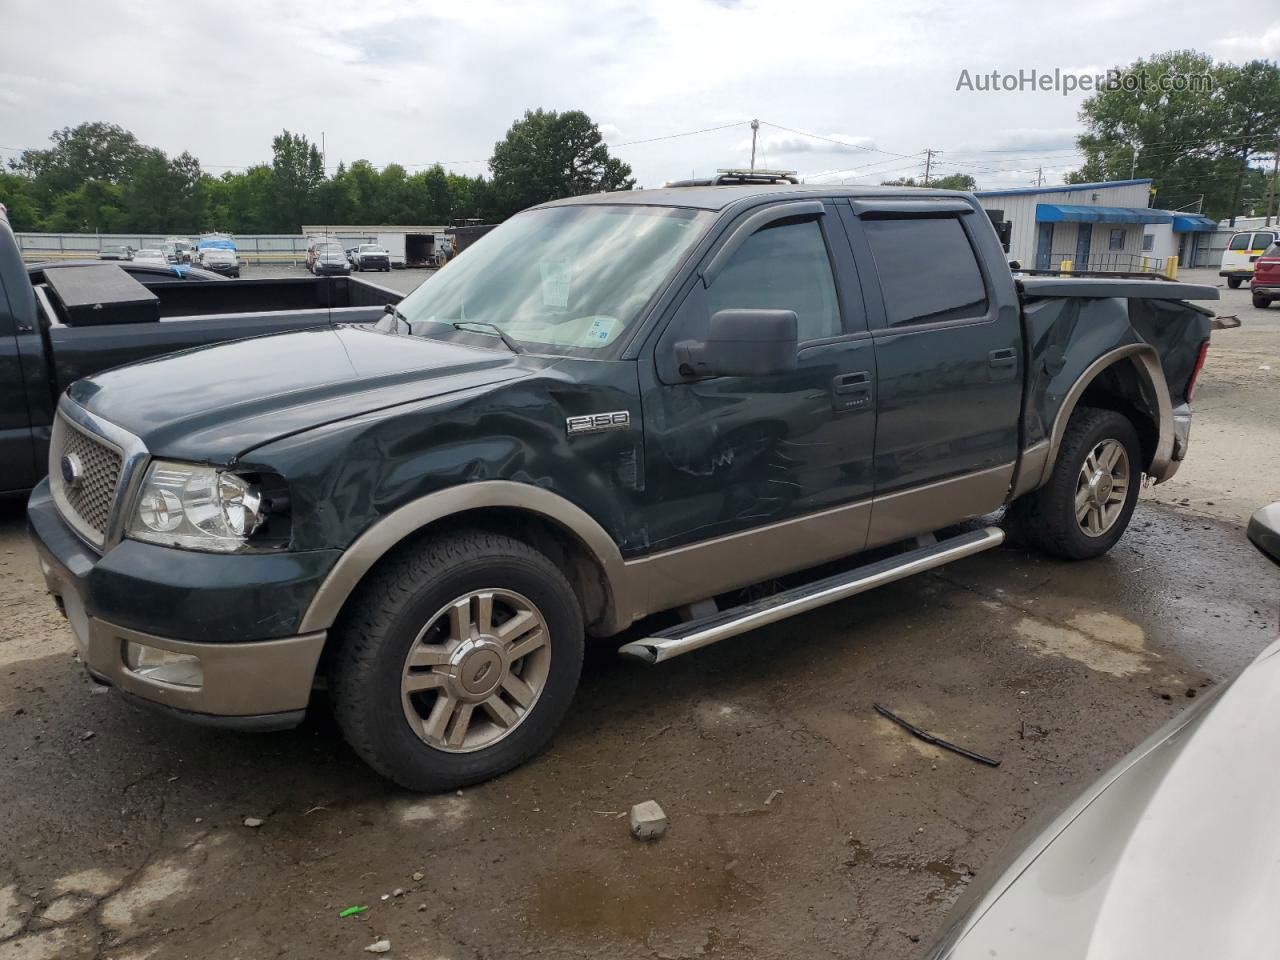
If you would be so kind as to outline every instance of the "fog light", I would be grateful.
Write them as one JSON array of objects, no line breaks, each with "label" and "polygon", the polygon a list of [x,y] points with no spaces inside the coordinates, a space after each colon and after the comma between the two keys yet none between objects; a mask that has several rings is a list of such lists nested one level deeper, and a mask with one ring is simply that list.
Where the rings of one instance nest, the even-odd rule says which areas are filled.
[{"label": "fog light", "polygon": [[147,679],[185,687],[200,688],[203,683],[203,671],[198,657],[157,648],[133,641],[128,641],[126,647],[126,664],[132,672]]}]

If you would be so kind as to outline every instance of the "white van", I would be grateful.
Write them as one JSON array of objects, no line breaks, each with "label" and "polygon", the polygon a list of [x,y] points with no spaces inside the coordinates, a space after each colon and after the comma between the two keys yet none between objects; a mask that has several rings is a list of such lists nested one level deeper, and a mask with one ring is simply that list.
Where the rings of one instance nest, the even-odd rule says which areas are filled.
[{"label": "white van", "polygon": [[1235,289],[1251,278],[1254,270],[1254,263],[1270,245],[1280,240],[1280,230],[1264,230],[1240,232],[1233,235],[1223,253],[1219,276],[1227,278],[1229,287]]}]

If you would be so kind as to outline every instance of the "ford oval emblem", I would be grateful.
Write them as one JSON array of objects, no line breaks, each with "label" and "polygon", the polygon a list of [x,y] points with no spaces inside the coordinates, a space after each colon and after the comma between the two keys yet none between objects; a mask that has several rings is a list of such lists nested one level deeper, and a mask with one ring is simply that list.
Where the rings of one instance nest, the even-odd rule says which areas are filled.
[{"label": "ford oval emblem", "polygon": [[83,469],[80,459],[74,454],[68,454],[61,457],[60,468],[62,477],[65,487],[69,489],[75,489],[80,483],[83,476]]}]

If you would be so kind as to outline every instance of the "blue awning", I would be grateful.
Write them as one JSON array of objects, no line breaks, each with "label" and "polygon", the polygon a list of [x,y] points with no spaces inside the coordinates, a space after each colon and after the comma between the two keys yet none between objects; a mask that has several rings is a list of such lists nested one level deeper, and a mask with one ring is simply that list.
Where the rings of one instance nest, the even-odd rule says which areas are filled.
[{"label": "blue awning", "polygon": [[1215,231],[1219,228],[1217,222],[1205,216],[1188,214],[1175,214],[1173,220],[1173,232],[1206,232]]},{"label": "blue awning", "polygon": [[1150,223],[1173,223],[1173,215],[1165,211],[1149,208],[1136,208],[1038,203],[1036,209],[1036,222],[1091,222],[1139,224]]}]

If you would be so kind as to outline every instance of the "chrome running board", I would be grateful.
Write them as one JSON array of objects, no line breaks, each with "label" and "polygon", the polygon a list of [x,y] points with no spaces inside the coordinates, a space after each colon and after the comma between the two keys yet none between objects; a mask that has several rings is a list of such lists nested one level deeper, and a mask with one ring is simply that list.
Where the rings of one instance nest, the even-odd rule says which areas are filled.
[{"label": "chrome running board", "polygon": [[842,573],[778,593],[769,597],[684,623],[622,646],[618,653],[652,663],[659,663],[722,640],[870,590],[1000,545],[1005,539],[1004,531],[995,527],[987,527],[918,548]]}]

